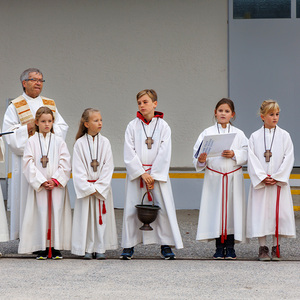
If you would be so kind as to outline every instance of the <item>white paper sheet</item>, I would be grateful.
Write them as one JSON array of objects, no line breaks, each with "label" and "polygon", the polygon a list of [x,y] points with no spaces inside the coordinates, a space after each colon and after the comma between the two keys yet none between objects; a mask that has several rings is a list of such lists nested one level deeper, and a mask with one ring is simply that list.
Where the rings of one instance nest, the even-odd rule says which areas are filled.
[{"label": "white paper sheet", "polygon": [[231,146],[236,135],[236,133],[226,133],[224,134],[208,135],[204,137],[204,138],[198,149],[198,150],[195,155],[195,158],[198,158],[201,153],[207,153],[207,157],[211,157],[220,156],[224,150],[230,150]]}]

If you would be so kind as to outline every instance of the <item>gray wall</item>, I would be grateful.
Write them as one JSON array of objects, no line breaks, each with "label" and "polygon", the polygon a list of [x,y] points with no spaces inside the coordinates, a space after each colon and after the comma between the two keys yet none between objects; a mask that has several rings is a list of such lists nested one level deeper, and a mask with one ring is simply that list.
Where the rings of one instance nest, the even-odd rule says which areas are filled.
[{"label": "gray wall", "polygon": [[295,161],[294,166],[300,167],[300,138],[298,124],[300,108],[300,87],[299,83],[300,73],[300,62],[299,58],[300,46],[300,18],[296,18],[296,2],[292,0],[291,13],[292,18],[284,19],[232,19],[232,0],[229,0],[229,47],[230,51],[229,62],[229,78],[230,82],[229,87],[229,91],[230,97],[234,100],[237,105],[237,116],[236,123],[238,127],[244,130],[245,134],[249,137],[251,133],[261,127],[263,124],[257,113],[262,102],[267,99],[272,99],[277,100],[281,108],[280,117],[278,125],[282,128],[286,129],[291,135],[294,145]]},{"label": "gray wall", "polygon": [[[0,98],[1,124],[5,108],[5,99],[18,96],[22,91],[18,77],[24,69],[32,66],[40,68],[44,73],[45,81],[43,95],[55,99],[59,110],[70,126],[67,142],[71,152],[80,116],[85,107],[96,107],[101,109],[104,122],[102,134],[108,137],[112,144],[116,167],[123,167],[123,137],[127,123],[135,117],[137,107],[135,97],[136,93],[145,88],[153,88],[158,92],[159,104],[157,109],[165,113],[165,118],[172,128],[173,140],[172,167],[192,167],[192,148],[200,131],[212,124],[213,109],[216,102],[227,94],[227,0],[154,0],[148,1],[119,0],[101,1],[97,0],[43,1],[32,1],[2,0],[0,7]],[[2,165],[1,177],[6,176]]]}]

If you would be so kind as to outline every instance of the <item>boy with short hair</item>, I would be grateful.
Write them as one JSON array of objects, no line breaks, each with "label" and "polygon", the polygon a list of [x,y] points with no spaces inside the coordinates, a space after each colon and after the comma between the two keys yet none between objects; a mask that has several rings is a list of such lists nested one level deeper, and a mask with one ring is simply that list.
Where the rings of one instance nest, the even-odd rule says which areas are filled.
[{"label": "boy with short hair", "polygon": [[[124,209],[122,237],[122,242],[123,252],[120,258],[126,260],[131,259],[134,252],[134,246],[140,243],[147,244],[160,244],[162,258],[167,259],[175,259],[175,256],[170,247],[174,245],[178,249],[183,248],[182,240],[178,226],[174,202],[169,175],[169,170],[171,155],[171,131],[169,126],[163,119],[163,113],[154,111],[157,105],[157,95],[155,91],[151,89],[147,89],[137,93],[137,98],[138,108],[137,117],[128,124],[125,134],[124,155],[124,160],[127,171],[126,184],[126,195]],[[161,206],[157,218],[151,225],[154,231],[143,231],[139,230],[141,223],[138,219],[135,205],[140,204],[143,194],[150,189],[154,198],[155,205]],[[152,197],[144,197],[150,201]]]}]

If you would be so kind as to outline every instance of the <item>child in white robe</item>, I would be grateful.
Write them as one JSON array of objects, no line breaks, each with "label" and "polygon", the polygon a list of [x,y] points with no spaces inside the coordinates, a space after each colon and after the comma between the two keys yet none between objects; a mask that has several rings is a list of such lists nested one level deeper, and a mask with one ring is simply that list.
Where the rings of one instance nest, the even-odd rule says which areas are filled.
[{"label": "child in white robe", "polygon": [[[247,238],[258,237],[259,243],[259,253],[258,257],[260,261],[280,260],[280,243],[281,237],[296,238],[295,222],[292,198],[289,183],[289,177],[293,167],[294,159],[294,155],[293,144],[289,133],[278,126],[280,108],[277,102],[273,100],[267,100],[262,103],[259,113],[264,125],[252,134],[249,140],[248,170],[251,180],[251,184],[249,194],[247,216]],[[269,249],[266,244],[266,236],[270,234],[273,238],[273,245],[270,258]]]},{"label": "child in white robe", "polygon": [[[124,160],[127,171],[126,184],[126,192],[124,210],[122,236],[122,243],[123,251],[120,258],[126,260],[131,259],[134,252],[134,246],[140,243],[147,244],[152,244],[156,243],[161,245],[161,256],[165,259],[173,259],[176,257],[169,246],[174,246],[178,249],[183,248],[182,240],[177,222],[176,213],[169,175],[169,170],[171,155],[171,131],[169,126],[163,119],[163,113],[155,112],[157,104],[157,95],[155,91],[147,89],[142,91],[137,94],[137,102],[139,110],[137,113],[137,117],[128,124],[125,134],[124,155]],[[151,190],[154,197],[154,204],[160,207],[157,218],[151,225],[154,231],[143,231],[139,229],[142,224],[138,219],[136,205],[141,204],[142,197],[147,190]],[[147,199],[152,199],[145,196],[144,204],[151,204]]]},{"label": "child in white robe", "polygon": [[[1,185],[0,186],[0,242],[5,242],[9,240],[9,235],[7,219],[2,192]],[[4,160],[5,149],[2,137],[0,135],[0,162],[3,162]],[[1,252],[0,251],[0,256],[2,256]],[[1,128],[0,131],[1,133]]]},{"label": "child in white robe", "polygon": [[53,131],[54,116],[52,111],[47,107],[41,107],[36,111],[35,122],[36,126],[35,133],[28,141],[24,149],[23,164],[23,172],[29,184],[27,199],[20,237],[20,241],[18,253],[29,253],[38,251],[36,259],[44,260],[48,258],[57,259],[63,259],[60,250],[70,250],[71,242],[71,208],[67,189],[66,185],[70,177],[71,169],[71,158],[66,144],[62,138],[55,135]]},{"label": "child in white robe", "polygon": [[75,204],[73,222],[72,245],[72,253],[77,255],[84,256],[84,259],[92,259],[93,257],[99,260],[107,258],[105,254],[106,250],[118,249],[117,235],[111,184],[114,168],[112,152],[110,143],[108,139],[100,134],[102,127],[102,118],[99,110],[88,108],[83,112],[80,123],[73,152],[73,181],[77,198]]},{"label": "child in white robe", "polygon": [[[199,136],[194,146],[194,153],[193,162],[197,172],[199,172],[205,169],[205,173],[200,206],[198,226],[196,240],[207,241],[216,239],[216,251],[212,258],[216,259],[236,259],[236,255],[234,247],[235,241],[240,242],[245,241],[245,224],[246,206],[242,165],[246,164],[247,160],[247,154],[248,140],[242,131],[232,125],[230,120],[235,118],[235,110],[233,101],[224,97],[217,103],[214,113],[217,122],[212,126],[204,130]],[[200,146],[205,136],[210,135],[226,134],[229,133],[236,133],[231,148],[224,150],[220,156],[212,157],[208,157],[206,153],[200,153]]]}]

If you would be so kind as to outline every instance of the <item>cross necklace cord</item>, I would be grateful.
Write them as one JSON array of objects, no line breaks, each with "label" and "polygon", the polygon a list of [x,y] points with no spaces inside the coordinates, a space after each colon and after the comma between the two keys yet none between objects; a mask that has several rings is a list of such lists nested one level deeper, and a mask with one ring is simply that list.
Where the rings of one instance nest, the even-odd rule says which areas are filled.
[{"label": "cross necklace cord", "polygon": [[98,158],[99,141],[99,134],[97,134],[97,146],[96,157],[94,160],[92,157],[92,153],[88,137],[88,134],[86,134],[88,144],[90,152],[91,158],[91,164],[90,164],[93,169],[94,172],[97,172],[97,169],[99,165],[99,163],[96,158]]},{"label": "cross necklace cord", "polygon": [[273,135],[271,143],[270,148],[269,150],[266,149],[266,145],[265,130],[266,129],[264,125],[264,142],[265,150],[264,154],[265,160],[266,162],[270,162],[270,157],[272,157],[272,153],[271,151],[274,139],[276,128],[275,126],[274,130]]},{"label": "cross necklace cord", "polygon": [[39,140],[41,152],[42,157],[41,158],[40,162],[42,163],[42,167],[45,168],[47,167],[47,164],[49,160],[48,157],[50,147],[51,137],[52,136],[50,132],[50,135],[48,147],[47,155],[43,155],[42,146],[41,144],[40,133],[38,133]]},{"label": "cross necklace cord", "polygon": [[152,148],[152,144],[154,143],[153,137],[155,132],[158,121],[158,118],[156,118],[156,122],[151,138],[150,136],[148,137],[146,133],[145,127],[143,122],[141,122],[143,127],[144,132],[146,137],[145,144],[147,144],[148,149],[151,149]]},{"label": "cross necklace cord", "polygon": [[[217,123],[218,134],[219,133],[220,135],[219,124],[220,123]],[[228,124],[228,134],[230,131],[230,124]],[[222,126],[221,123],[220,125]]]}]

